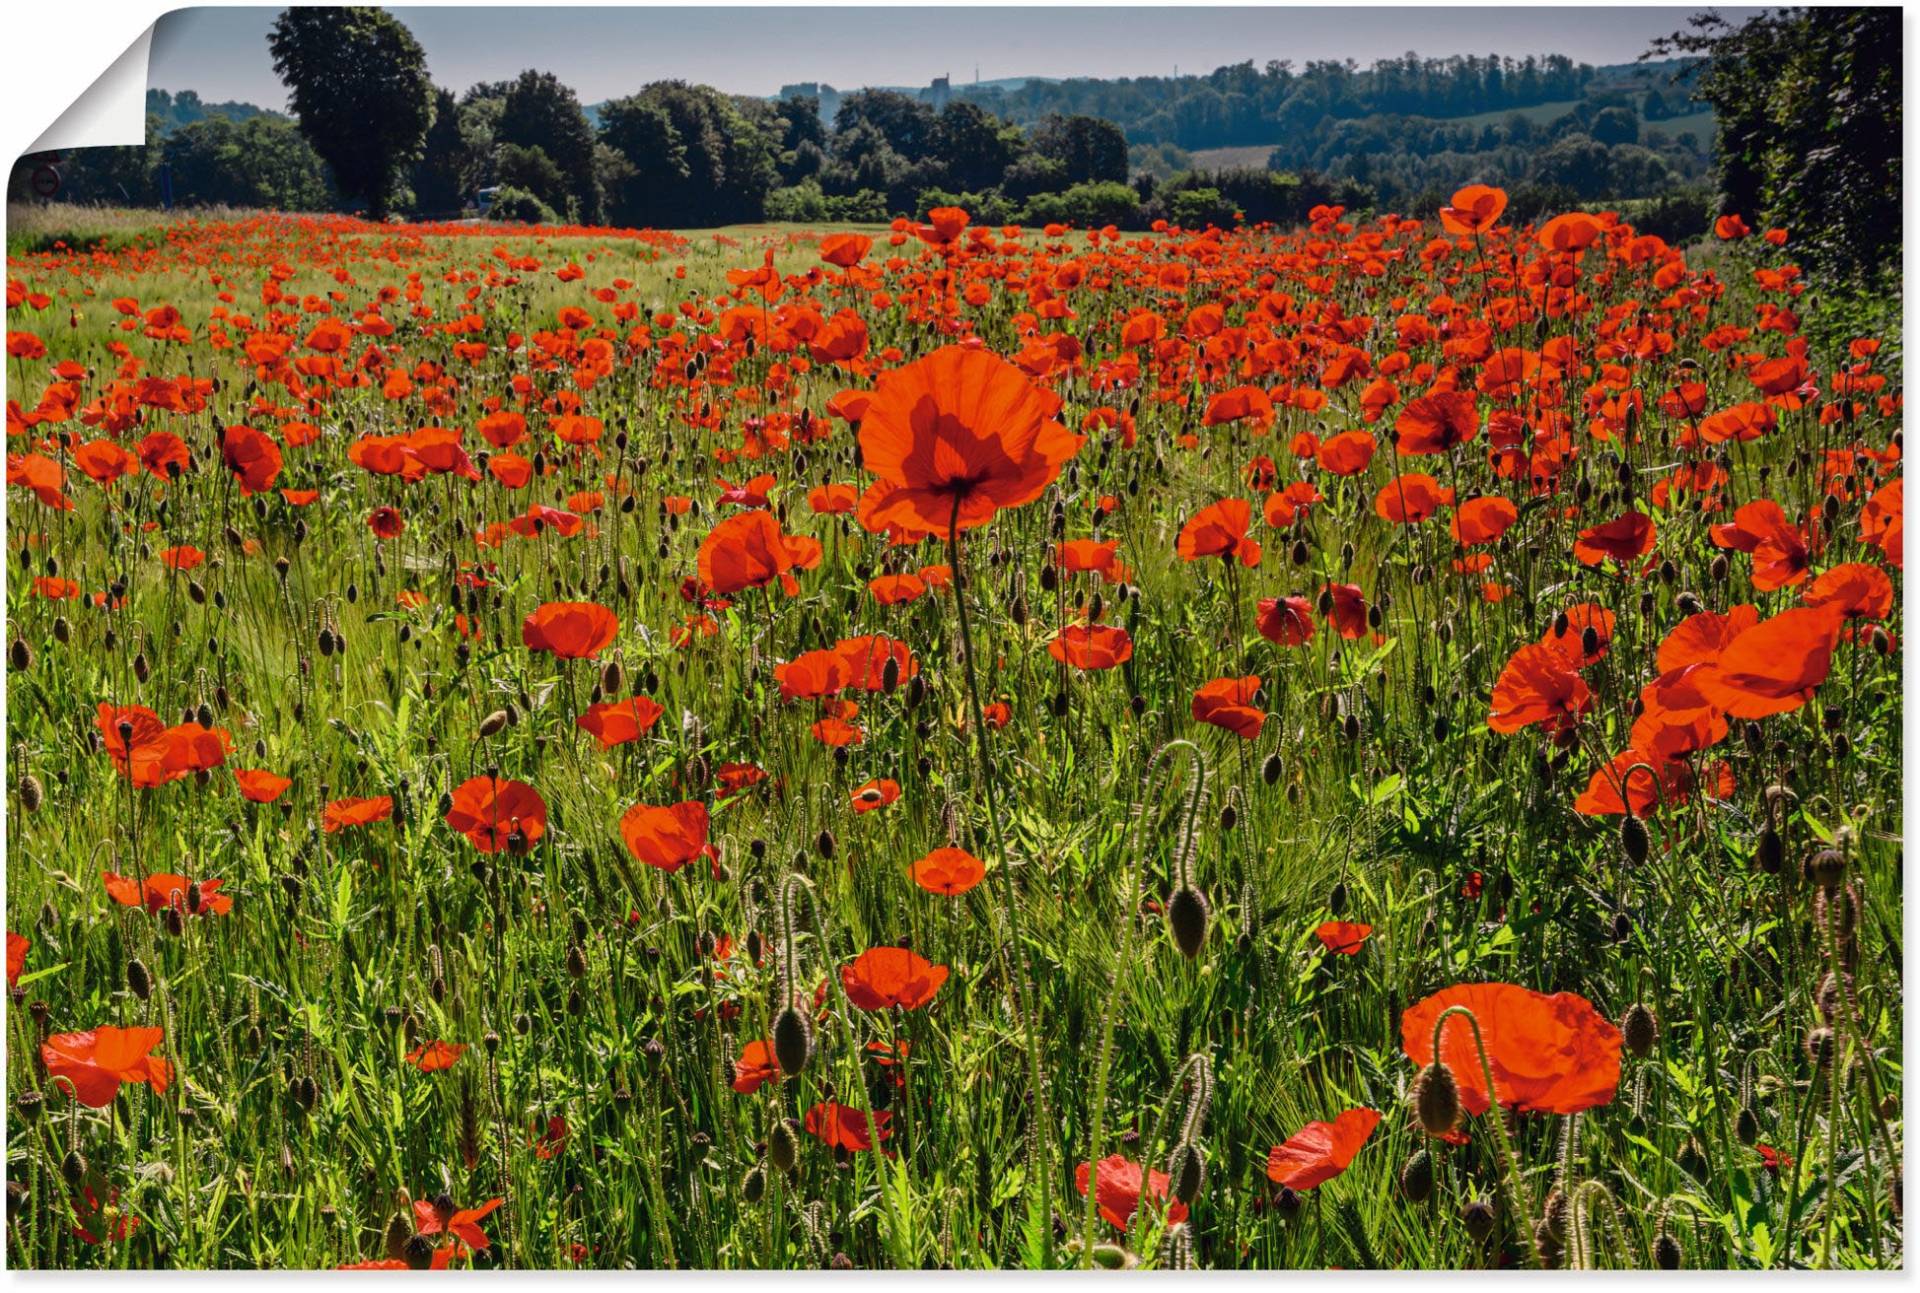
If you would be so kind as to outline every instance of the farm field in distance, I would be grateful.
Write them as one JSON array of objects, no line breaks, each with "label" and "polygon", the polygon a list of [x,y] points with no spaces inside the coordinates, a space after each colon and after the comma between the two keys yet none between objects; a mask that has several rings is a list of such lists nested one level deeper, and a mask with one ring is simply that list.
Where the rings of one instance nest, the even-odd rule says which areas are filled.
[{"label": "farm field in distance", "polygon": [[1797,264],[1796,234],[1728,216],[1706,240],[1674,245],[1607,214],[1511,221],[1502,189],[1472,184],[1442,208],[1391,215],[1320,205],[1304,227],[1099,229],[991,224],[944,205],[886,225],[774,224],[682,231],[11,207],[7,260],[7,1250],[15,1269],[1490,1269],[1896,1269],[1902,1266],[1903,403],[1899,339],[1836,331]]}]

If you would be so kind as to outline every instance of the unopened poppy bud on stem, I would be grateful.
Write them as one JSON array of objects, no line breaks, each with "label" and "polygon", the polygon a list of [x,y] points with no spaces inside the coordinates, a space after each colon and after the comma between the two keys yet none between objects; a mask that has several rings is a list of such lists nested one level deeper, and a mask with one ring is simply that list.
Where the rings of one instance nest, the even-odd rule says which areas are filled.
[{"label": "unopened poppy bud on stem", "polygon": [[1457,1084],[1450,1070],[1445,1064],[1436,1059],[1421,1070],[1415,1081],[1412,1093],[1416,1113],[1424,1130],[1431,1136],[1443,1136],[1453,1131],[1461,1118],[1461,1105]]},{"label": "unopened poppy bud on stem", "polygon": [[1187,959],[1195,959],[1204,947],[1210,916],[1210,907],[1205,897],[1195,888],[1187,886],[1176,891],[1170,900],[1167,909],[1168,925],[1176,945]]}]

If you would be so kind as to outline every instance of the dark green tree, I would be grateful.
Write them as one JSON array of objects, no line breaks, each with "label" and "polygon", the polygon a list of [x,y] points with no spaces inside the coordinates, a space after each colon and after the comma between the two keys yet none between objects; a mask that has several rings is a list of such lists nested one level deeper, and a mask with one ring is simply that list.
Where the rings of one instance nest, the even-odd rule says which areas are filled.
[{"label": "dark green tree", "polygon": [[411,184],[417,211],[427,213],[450,213],[458,211],[466,201],[466,173],[468,158],[457,102],[452,92],[443,88],[436,90],[434,121],[424,140],[421,156],[412,169]]},{"label": "dark green tree", "polygon": [[1093,117],[1076,115],[1067,117],[1055,116],[1045,120],[1032,131],[1032,144],[1036,152],[1060,162],[1065,167],[1069,184],[1112,182],[1125,182],[1128,171],[1128,148],[1125,135],[1112,122]]},{"label": "dark green tree", "polygon": [[299,7],[283,10],[267,37],[276,73],[288,88],[290,105],[315,152],[326,161],[342,194],[365,200],[370,217],[384,219],[405,169],[417,158],[433,118],[433,91],[423,50],[405,26],[382,9],[369,7]]},{"label": "dark green tree", "polygon": [[556,202],[546,194],[538,194],[557,209],[566,208],[579,223],[599,224],[604,218],[594,155],[595,135],[574,92],[550,72],[524,71],[506,92],[495,142],[542,150],[566,177],[566,202]]}]

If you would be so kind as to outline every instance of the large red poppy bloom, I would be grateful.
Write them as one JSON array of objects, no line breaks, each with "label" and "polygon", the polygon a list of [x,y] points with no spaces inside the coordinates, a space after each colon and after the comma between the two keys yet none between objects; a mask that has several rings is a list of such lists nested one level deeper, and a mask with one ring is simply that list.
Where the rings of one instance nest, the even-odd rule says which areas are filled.
[{"label": "large red poppy bloom", "polygon": [[[1155,1170],[1142,1171],[1142,1165],[1116,1153],[1100,1161],[1096,1191],[1096,1203],[1101,1217],[1118,1229],[1125,1230],[1144,1193],[1149,1201],[1156,1204],[1167,1199],[1171,1182],[1168,1174]],[[1075,1176],[1076,1191],[1083,1197],[1087,1194],[1093,1174],[1089,1163],[1077,1165]],[[1166,1220],[1171,1223],[1185,1220],[1189,1211],[1184,1203],[1174,1201],[1167,1207]]]},{"label": "large red poppy bloom", "polygon": [[1228,677],[1210,681],[1196,690],[1192,702],[1192,717],[1197,721],[1216,726],[1249,740],[1258,738],[1267,716],[1265,710],[1254,702],[1261,688],[1261,681],[1256,675]]},{"label": "large red poppy bloom", "polygon": [[1019,368],[983,350],[950,345],[882,376],[861,420],[859,435],[865,469],[878,478],[866,495],[873,528],[896,526],[946,539],[952,525],[963,531],[987,523],[999,509],[1021,506],[1037,499],[1083,442],[1056,419],[1061,399],[1034,384]]},{"label": "large red poppy bloom", "polygon": [[1493,1077],[1494,1091],[1490,1097],[1470,1024],[1461,1016],[1450,1017],[1442,1030],[1440,1053],[1459,1089],[1462,1106],[1475,1117],[1488,1111],[1494,1095],[1502,1105],[1524,1112],[1575,1114],[1611,1102],[1619,1084],[1622,1035],[1584,998],[1568,993],[1545,995],[1509,983],[1458,984],[1429,996],[1406,1010],[1402,1018],[1402,1047],[1413,1062],[1423,1066],[1434,1061],[1433,1029],[1442,1013],[1455,1005],[1467,1007],[1478,1021]]},{"label": "large red poppy bloom", "polygon": [[611,644],[619,632],[619,620],[612,610],[595,602],[548,602],[538,607],[522,621],[522,643],[531,650],[549,652],[561,659],[595,658]]},{"label": "large red poppy bloom", "polygon": [[1546,644],[1529,644],[1518,649],[1508,661],[1495,683],[1487,726],[1495,732],[1512,733],[1537,723],[1552,735],[1575,726],[1594,703],[1591,691],[1562,650]]},{"label": "large red poppy bloom", "polygon": [[49,1090],[70,1090],[76,1099],[93,1108],[104,1108],[112,1103],[122,1083],[146,1083],[158,1094],[164,1093],[172,1078],[172,1067],[165,1058],[150,1054],[164,1037],[160,1027],[123,1028],[104,1026],[88,1031],[51,1035],[40,1046]]},{"label": "large red poppy bloom", "polygon": [[965,850],[955,847],[941,847],[933,850],[912,864],[909,870],[910,878],[921,888],[931,893],[958,896],[971,890],[984,878],[985,866],[978,858]]},{"label": "large red poppy bloom", "polygon": [[1306,598],[1298,596],[1262,599],[1257,606],[1256,625],[1261,635],[1281,646],[1301,646],[1311,641],[1315,633],[1311,604]]},{"label": "large red poppy bloom", "polygon": [[621,836],[638,861],[671,873],[698,856],[717,857],[717,852],[708,842],[709,814],[705,804],[698,801],[685,801],[668,806],[634,805],[620,819]]},{"label": "large red poppy bloom", "polygon": [[1382,1117],[1377,1111],[1361,1108],[1344,1111],[1332,1123],[1313,1121],[1281,1145],[1272,1148],[1266,1172],[1271,1180],[1295,1190],[1312,1189],[1344,1172]]},{"label": "large red poppy bloom", "polygon": [[452,792],[452,802],[443,819],[450,828],[463,835],[481,852],[488,854],[503,850],[523,854],[545,834],[547,810],[544,800],[532,786],[518,780],[501,780],[488,776],[476,776],[462,783]]},{"label": "large red poppy bloom", "polygon": [[1584,565],[1597,566],[1609,560],[1625,567],[1633,558],[1649,553],[1655,544],[1656,528],[1653,518],[1641,512],[1630,511],[1611,521],[1580,531],[1574,547],[1574,555]]},{"label": "large red poppy bloom", "polygon": [[862,1110],[834,1102],[825,1102],[811,1106],[804,1118],[804,1129],[831,1149],[849,1152],[864,1152],[873,1149],[875,1142],[874,1133],[877,1128],[879,1142],[891,1138],[891,1113],[887,1111],[875,1112],[871,1125]]},{"label": "large red poppy bloom", "polygon": [[909,1010],[919,1008],[929,1003],[950,975],[948,967],[932,963],[908,949],[884,946],[870,949],[841,968],[842,984],[852,1004],[864,1010],[877,1011],[896,1006]]},{"label": "large red poppy bloom", "polygon": [[1710,667],[1700,672],[1698,686],[1705,698],[1732,717],[1754,719],[1795,710],[1812,698],[1816,688],[1826,679],[1844,615],[1836,605],[1791,609],[1745,630],[1727,644]]},{"label": "large red poppy bloom", "polygon": [[576,727],[589,732],[596,738],[603,750],[637,740],[651,730],[665,712],[659,704],[645,696],[635,696],[618,702],[601,702],[593,705],[575,720]]},{"label": "large red poppy bloom", "polygon": [[701,545],[696,558],[701,582],[714,593],[725,595],[768,584],[777,578],[789,597],[798,593],[799,585],[791,571],[818,564],[819,552],[798,536],[787,536],[769,511],[754,509],[731,516],[717,524]]},{"label": "large red poppy bloom", "polygon": [[1239,560],[1244,567],[1258,566],[1262,556],[1261,544],[1247,536],[1252,514],[1251,503],[1244,499],[1228,498],[1205,507],[1186,522],[1177,539],[1177,553],[1188,562],[1216,555],[1224,560]]},{"label": "large red poppy bloom", "polygon": [[1131,637],[1124,628],[1097,624],[1074,624],[1064,627],[1049,644],[1048,651],[1053,658],[1074,668],[1089,671],[1109,669],[1125,663],[1132,658],[1133,648]]},{"label": "large red poppy bloom", "polygon": [[328,803],[323,810],[323,828],[326,833],[336,833],[345,828],[368,825],[389,819],[392,814],[393,801],[389,795],[371,798],[345,798]]},{"label": "large red poppy bloom", "polygon": [[1454,446],[1475,438],[1480,427],[1476,397],[1469,391],[1443,391],[1419,397],[1406,405],[1396,419],[1397,447],[1401,455],[1418,456],[1444,453]]}]

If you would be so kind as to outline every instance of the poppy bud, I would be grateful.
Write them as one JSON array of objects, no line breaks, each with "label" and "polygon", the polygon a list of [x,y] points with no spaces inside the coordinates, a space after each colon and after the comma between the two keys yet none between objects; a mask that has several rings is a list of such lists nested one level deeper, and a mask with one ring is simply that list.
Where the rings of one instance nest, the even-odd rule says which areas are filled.
[{"label": "poppy bud", "polygon": [[583,978],[587,971],[587,963],[585,954],[581,946],[576,943],[568,947],[566,955],[566,971],[569,976],[575,979]]},{"label": "poppy bud", "polygon": [[[56,617],[53,623],[53,635],[56,641],[63,645],[69,643],[71,635],[71,625],[66,616],[62,615]],[[106,634],[108,651],[114,650],[114,633],[109,629]]]},{"label": "poppy bud", "polygon": [[1173,894],[1167,906],[1167,920],[1174,942],[1183,955],[1190,959],[1196,958],[1204,946],[1210,915],[1209,903],[1197,889],[1186,885]]},{"label": "poppy bud", "polygon": [[1751,1105],[1743,1105],[1739,1111],[1735,1123],[1735,1137],[1743,1146],[1752,1147],[1758,1140],[1760,1130],[1757,1114]]},{"label": "poppy bud", "polygon": [[507,725],[509,717],[505,710],[493,710],[483,719],[478,728],[478,734],[482,739],[494,736]]},{"label": "poppy bud", "polygon": [[1621,846],[1628,860],[1636,865],[1643,864],[1648,856],[1650,840],[1646,827],[1640,818],[1629,812],[1622,817],[1619,832]]},{"label": "poppy bud", "polygon": [[899,684],[901,671],[899,657],[890,654],[883,665],[881,679],[883,692],[890,695],[896,690]]},{"label": "poppy bud", "polygon": [[1290,1187],[1282,1185],[1274,1198],[1273,1208],[1283,1221],[1290,1221],[1297,1216],[1303,1205],[1300,1195]]},{"label": "poppy bud", "polygon": [[85,1157],[76,1149],[70,1149],[61,1161],[60,1170],[62,1176],[70,1186],[77,1186],[87,1173],[89,1165]]},{"label": "poppy bud", "polygon": [[36,1122],[44,1110],[45,1098],[41,1092],[29,1090],[16,1097],[16,1109],[29,1124]]},{"label": "poppy bud", "polygon": [[1431,1195],[1434,1185],[1434,1174],[1431,1156],[1424,1148],[1416,1151],[1404,1164],[1399,1175],[1399,1185],[1404,1198],[1415,1206],[1424,1203]]},{"label": "poppy bud", "polygon": [[33,653],[23,638],[15,637],[9,645],[9,662],[14,672],[24,672],[31,667]]},{"label": "poppy bud", "polygon": [[176,937],[180,936],[184,931],[184,921],[180,911],[176,908],[170,907],[164,910],[162,923],[169,935]]},{"label": "poppy bud", "polygon": [[43,786],[36,776],[29,774],[21,780],[20,795],[22,806],[29,812],[36,812],[41,807],[44,796]]},{"label": "poppy bud", "polygon": [[741,1183],[741,1195],[744,1202],[750,1206],[757,1205],[764,1196],[766,1188],[765,1171],[757,1164],[747,1172]]},{"label": "poppy bud", "polygon": [[821,857],[826,860],[831,860],[834,856],[836,849],[836,841],[830,829],[822,828],[816,840],[816,850]]},{"label": "poppy bud", "polygon": [[1181,1203],[1191,1206],[1205,1186],[1206,1162],[1204,1152],[1199,1145],[1189,1143],[1176,1148],[1173,1159],[1169,1164],[1169,1173],[1173,1183],[1173,1197]]},{"label": "poppy bud", "polygon": [[1346,715],[1343,725],[1343,734],[1348,741],[1354,741],[1358,739],[1360,734],[1360,725],[1356,714],[1350,712]]},{"label": "poppy bud", "polygon": [[1569,630],[1570,622],[1567,612],[1563,610],[1556,615],[1552,625],[1553,634],[1556,638],[1565,636]]},{"label": "poppy bud", "polygon": [[1658,1038],[1657,1020],[1649,1007],[1641,1003],[1634,1003],[1628,1010],[1622,1020],[1621,1029],[1628,1051],[1637,1058],[1645,1058],[1652,1050]]},{"label": "poppy bud", "polygon": [[1445,1064],[1436,1060],[1423,1068],[1416,1078],[1412,1093],[1415,1109],[1422,1126],[1430,1136],[1443,1136],[1453,1131],[1462,1116],[1458,1087],[1452,1074]]},{"label": "poppy bud", "polygon": [[1679,1243],[1672,1234],[1663,1231],[1655,1241],[1652,1252],[1654,1261],[1657,1268],[1664,1271],[1678,1270],[1682,1264],[1683,1256]]},{"label": "poppy bud", "polygon": [[152,987],[151,976],[143,962],[136,957],[128,961],[126,968],[126,977],[129,989],[138,999],[145,1001],[149,999]]},{"label": "poppy bud", "polygon": [[812,1028],[806,1017],[790,1005],[775,1018],[773,1029],[773,1047],[776,1059],[784,1073],[790,1076],[797,1075],[805,1069],[810,1058],[813,1045]]},{"label": "poppy bud", "polygon": [[423,1271],[431,1268],[434,1255],[434,1246],[430,1238],[424,1235],[415,1234],[406,1240],[404,1248],[404,1259],[410,1269]]},{"label": "poppy bud", "polygon": [[1756,853],[1756,861],[1761,871],[1769,875],[1777,875],[1782,869],[1784,858],[1784,846],[1779,832],[1773,826],[1768,826],[1761,832]]},{"label": "poppy bud", "polygon": [[1828,894],[1836,892],[1845,877],[1846,865],[1844,856],[1838,850],[1826,849],[1813,854],[1807,864],[1808,878]]},{"label": "poppy bud", "polygon": [[1337,917],[1343,914],[1347,905],[1348,891],[1344,881],[1337,881],[1330,890],[1327,899],[1327,907],[1331,914]]},{"label": "poppy bud", "polygon": [[782,1117],[774,1125],[769,1135],[767,1153],[769,1162],[780,1172],[790,1172],[797,1162],[798,1144],[792,1121]]},{"label": "poppy bud", "polygon": [[1624,942],[1631,936],[1633,928],[1632,920],[1624,910],[1615,913],[1612,924],[1612,936],[1615,942]]},{"label": "poppy bud", "polygon": [[1810,1030],[1806,1039],[1806,1048],[1809,1059],[1817,1069],[1824,1070],[1831,1064],[1834,1052],[1834,1035],[1831,1029],[1823,1026]]},{"label": "poppy bud", "polygon": [[1727,557],[1723,553],[1715,556],[1709,567],[1709,574],[1712,581],[1716,583],[1723,583],[1727,580],[1730,567]]},{"label": "poppy bud", "polygon": [[1461,1220],[1469,1235],[1478,1243],[1485,1244],[1495,1228],[1496,1218],[1495,1208],[1491,1200],[1473,1200],[1462,1206],[1460,1213]]},{"label": "poppy bud", "polygon": [[1262,763],[1261,774],[1264,784],[1271,786],[1277,783],[1285,769],[1279,754],[1275,753],[1269,755]]},{"label": "poppy bud", "polygon": [[1237,823],[1237,811],[1232,803],[1226,803],[1221,810],[1219,820],[1221,831],[1232,831]]}]

